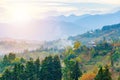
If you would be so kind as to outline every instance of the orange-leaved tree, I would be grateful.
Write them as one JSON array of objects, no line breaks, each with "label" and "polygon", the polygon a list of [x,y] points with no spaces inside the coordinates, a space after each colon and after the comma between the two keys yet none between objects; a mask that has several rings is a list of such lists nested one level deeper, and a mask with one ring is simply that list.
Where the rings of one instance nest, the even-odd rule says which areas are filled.
[{"label": "orange-leaved tree", "polygon": [[81,78],[78,80],[94,80],[94,79],[96,75],[95,73],[87,73],[83,74]]}]

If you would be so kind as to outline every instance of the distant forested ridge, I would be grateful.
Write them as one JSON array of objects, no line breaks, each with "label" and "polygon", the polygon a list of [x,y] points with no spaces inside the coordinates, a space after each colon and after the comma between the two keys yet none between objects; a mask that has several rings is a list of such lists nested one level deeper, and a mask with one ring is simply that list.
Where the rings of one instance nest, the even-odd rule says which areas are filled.
[{"label": "distant forested ridge", "polygon": [[104,25],[102,29],[98,29],[89,31],[81,35],[73,36],[72,36],[68,38],[70,40],[75,41],[78,40],[76,41],[81,41],[83,44],[88,45],[90,43],[95,42],[99,42],[105,39],[108,41],[111,41],[120,39],[120,24],[116,24],[112,25],[109,25],[105,26]]}]

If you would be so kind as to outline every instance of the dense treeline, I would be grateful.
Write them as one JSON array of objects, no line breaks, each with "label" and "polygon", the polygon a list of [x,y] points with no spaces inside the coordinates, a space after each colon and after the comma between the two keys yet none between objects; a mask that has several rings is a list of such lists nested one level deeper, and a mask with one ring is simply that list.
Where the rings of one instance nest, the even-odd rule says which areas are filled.
[{"label": "dense treeline", "polygon": [[[62,76],[61,67],[60,61],[58,56],[53,56],[55,57],[49,56],[50,57],[46,57],[45,60],[44,59],[40,65],[40,61],[39,58],[34,61],[33,60],[31,57],[30,60],[23,64],[22,63],[18,63],[14,65],[11,69],[6,69],[3,74],[1,78],[0,79],[1,80],[61,80]],[[6,57],[5,55],[4,58]]]},{"label": "dense treeline", "polygon": [[[92,80],[90,77],[92,77],[91,75],[89,78],[89,79],[86,79],[83,77],[81,78],[80,78],[82,75],[82,72],[80,70],[79,65],[77,61],[75,62],[67,60],[66,59],[65,64],[66,66],[64,67],[64,71],[67,70],[65,71],[67,72],[62,72],[62,69],[59,57],[57,56],[51,57],[53,56],[50,56],[46,57],[41,63],[39,59],[39,58],[34,61],[33,60],[31,57],[30,60],[23,64],[24,63],[18,63],[14,65],[10,70],[10,68],[5,70],[1,78],[0,79],[1,80],[62,80],[63,73],[64,75],[64,80],[79,80],[79,77],[80,79],[81,80],[89,80],[91,79]],[[94,75],[94,79],[97,80],[112,80],[111,75],[109,71],[108,66],[106,66],[104,70],[101,68],[103,67],[101,67],[96,76],[96,78]],[[5,54],[4,58],[8,57]],[[13,58],[14,54],[13,54],[9,54],[12,55]],[[86,75],[85,77],[87,77]]]},{"label": "dense treeline", "polygon": [[[63,68],[66,69],[67,69],[67,74],[62,72],[61,62],[58,56],[50,56],[46,57],[41,63],[39,59],[39,58],[34,61],[31,57],[29,61],[19,62],[21,63],[15,63],[13,67],[8,67],[3,73],[0,79],[1,80],[62,80],[63,77],[62,76],[66,74],[66,78],[68,75],[69,77],[69,80],[78,80],[79,78],[82,74],[82,73],[79,68],[79,65],[77,61],[75,62],[67,61],[69,62],[65,63],[67,65]],[[11,55],[11,57],[15,56],[14,54],[9,54],[8,57],[6,54],[3,59],[4,64],[9,64],[5,62],[7,61],[6,60],[10,61],[9,57],[8,59],[9,55]],[[15,59],[14,57],[13,60]],[[68,78],[66,79],[67,80],[68,80]]]},{"label": "dense treeline", "polygon": [[[73,47],[67,47],[62,54],[58,55],[52,55],[47,57],[43,60],[39,61],[41,60],[38,58],[36,60],[33,58],[29,58],[31,59],[27,60],[23,58],[17,58],[15,54],[11,53],[9,55],[5,55],[0,63],[0,67],[5,71],[0,71],[2,72],[0,80],[94,80],[113,80],[111,79],[115,76],[113,74],[119,73],[119,61],[118,61],[120,58],[120,50],[119,46],[114,44],[108,43],[105,41],[101,42],[97,44],[92,47],[87,47],[83,45],[78,41],[76,41]],[[120,79],[120,77],[117,76],[118,80]],[[94,67],[97,66],[97,68]],[[103,58],[103,63],[102,61]]]},{"label": "dense treeline", "polygon": [[106,31],[116,29],[120,29],[120,24],[113,24],[115,25],[111,25],[103,26],[102,30],[104,30],[102,31],[108,30]]}]

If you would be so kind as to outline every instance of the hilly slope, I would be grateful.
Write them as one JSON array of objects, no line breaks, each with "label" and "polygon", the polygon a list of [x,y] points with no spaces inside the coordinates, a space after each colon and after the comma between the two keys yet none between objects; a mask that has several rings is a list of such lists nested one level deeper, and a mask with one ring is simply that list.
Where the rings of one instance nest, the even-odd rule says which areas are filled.
[{"label": "hilly slope", "polygon": [[69,41],[70,40],[76,41],[76,40],[80,41],[84,44],[92,43],[102,41],[100,40],[106,39],[107,41],[111,41],[116,39],[120,39],[120,24],[115,24],[113,25],[109,25],[105,26],[104,25],[102,29],[97,29],[93,31],[89,31],[81,35],[73,36],[74,37],[69,37]]}]

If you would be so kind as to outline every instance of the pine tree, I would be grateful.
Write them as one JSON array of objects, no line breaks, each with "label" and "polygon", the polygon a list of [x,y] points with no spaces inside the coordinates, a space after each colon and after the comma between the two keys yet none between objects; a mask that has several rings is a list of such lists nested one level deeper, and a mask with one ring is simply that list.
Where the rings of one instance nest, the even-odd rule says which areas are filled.
[{"label": "pine tree", "polygon": [[25,68],[23,64],[20,64],[19,67],[19,74],[20,80],[26,80],[25,77],[26,73],[25,75]]},{"label": "pine tree", "polygon": [[103,74],[103,80],[112,80],[111,75],[109,71],[108,65],[107,67],[106,65],[105,70]]},{"label": "pine tree", "polygon": [[75,63],[75,61],[72,61],[71,59],[71,61],[67,59],[64,60],[65,65],[64,70],[63,68],[64,74],[63,72],[64,80],[73,80],[72,76],[73,74],[73,70]]},{"label": "pine tree", "polygon": [[53,64],[52,61],[53,63],[52,56],[48,56],[50,57],[46,57],[45,60],[43,60],[41,67],[41,80],[54,80],[53,71],[52,73],[53,68]]},{"label": "pine tree", "polygon": [[101,69],[103,68],[101,67],[96,77],[95,76],[95,80],[112,80],[111,75],[109,71],[108,65],[107,67],[106,65],[105,70]]},{"label": "pine tree", "polygon": [[61,80],[62,78],[62,73],[60,60],[58,56],[55,56],[53,60],[53,70],[54,76],[54,80]]},{"label": "pine tree", "polygon": [[47,56],[43,62],[42,61],[41,70],[41,80],[61,80],[62,78],[61,66],[60,61],[58,56],[55,56],[54,58],[51,56],[48,57]]},{"label": "pine tree", "polygon": [[20,58],[20,63],[25,63],[26,61],[24,58]]},{"label": "pine tree", "polygon": [[79,63],[77,62],[75,62],[75,64],[72,70],[72,76],[71,74],[72,80],[78,80],[80,76],[81,78],[82,74],[82,73],[79,67]]},{"label": "pine tree", "polygon": [[36,79],[39,80],[40,80],[40,74],[41,76],[40,71],[40,61],[38,57],[34,63],[35,65],[35,69]]},{"label": "pine tree", "polygon": [[98,72],[98,73],[95,78],[95,80],[102,80],[103,76],[103,71],[102,66],[99,71]]},{"label": "pine tree", "polygon": [[8,65],[10,62],[7,55],[6,54],[3,58],[3,62],[4,66]]},{"label": "pine tree", "polygon": [[12,53],[9,53],[8,58],[10,61],[14,60],[16,57],[16,55]]},{"label": "pine tree", "polygon": [[16,63],[13,69],[12,76],[13,74],[12,79],[14,80],[18,80],[17,76],[18,78],[18,65]]},{"label": "pine tree", "polygon": [[8,69],[6,69],[1,79],[2,80],[12,80],[12,78],[11,71]]},{"label": "pine tree", "polygon": [[24,73],[24,65],[20,64],[15,64],[14,69],[13,67],[12,78],[14,80],[25,80]]},{"label": "pine tree", "polygon": [[30,59],[26,64],[25,75],[26,73],[26,78],[30,80],[34,80],[35,70],[35,68],[34,63],[32,58],[30,58]]}]

